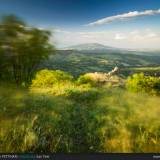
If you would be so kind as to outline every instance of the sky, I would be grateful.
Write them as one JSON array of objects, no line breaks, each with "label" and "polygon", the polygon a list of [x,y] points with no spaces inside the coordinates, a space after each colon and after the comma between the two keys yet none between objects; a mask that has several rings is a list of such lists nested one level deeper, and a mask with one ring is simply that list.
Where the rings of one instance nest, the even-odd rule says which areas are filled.
[{"label": "sky", "polygon": [[110,46],[122,48],[132,48],[137,49],[141,48],[156,49],[160,49],[160,0],[0,0],[0,16],[8,14],[14,14],[20,17],[26,21],[29,25],[38,27],[42,29],[48,29],[53,33],[51,39],[51,43],[55,44],[59,48],[78,44],[87,43],[99,43]]}]

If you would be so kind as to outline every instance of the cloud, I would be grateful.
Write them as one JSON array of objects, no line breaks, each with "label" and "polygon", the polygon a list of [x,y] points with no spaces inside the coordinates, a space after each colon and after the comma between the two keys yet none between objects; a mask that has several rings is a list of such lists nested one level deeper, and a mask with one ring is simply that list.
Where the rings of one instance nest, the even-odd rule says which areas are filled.
[{"label": "cloud", "polygon": [[135,11],[122,14],[108,17],[101,19],[98,20],[94,22],[88,24],[85,26],[93,26],[106,24],[116,21],[123,21],[131,18],[143,16],[156,15],[160,14],[160,9],[156,10],[147,10],[139,12],[140,11]]},{"label": "cloud", "polygon": [[146,36],[149,38],[153,38],[158,36],[158,35],[154,33],[151,33]]},{"label": "cloud", "polygon": [[132,30],[110,30],[88,31],[82,30],[84,31],[75,31],[60,29],[53,30],[53,36],[51,39],[51,43],[56,44],[57,47],[60,48],[66,47],[78,44],[85,43],[99,43],[110,46],[121,48],[139,48],[139,49],[143,48],[160,49],[159,45],[160,43],[160,31],[151,28],[137,29],[139,28]]},{"label": "cloud", "polygon": [[117,40],[121,40],[126,39],[126,36],[124,34],[118,33],[115,35],[115,39]]},{"label": "cloud", "polygon": [[141,32],[139,31],[134,31],[129,33],[129,37],[132,37],[130,38],[136,41],[139,40],[151,40],[152,38],[152,40],[159,37],[160,35],[158,32],[153,32],[152,30],[148,29]]},{"label": "cloud", "polygon": [[152,40],[156,38],[159,38],[160,34],[160,33],[153,32],[152,30],[146,29],[148,30],[140,31],[136,30],[126,33],[116,33],[115,36],[115,40],[118,40],[121,41],[119,40],[123,41],[121,40],[133,41],[134,43],[142,40],[144,41],[145,40]]}]

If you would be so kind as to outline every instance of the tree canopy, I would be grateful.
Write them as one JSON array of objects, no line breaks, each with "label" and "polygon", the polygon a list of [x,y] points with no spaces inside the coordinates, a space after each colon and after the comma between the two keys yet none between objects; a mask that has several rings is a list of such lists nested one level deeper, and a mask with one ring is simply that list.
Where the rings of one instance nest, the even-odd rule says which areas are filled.
[{"label": "tree canopy", "polygon": [[49,31],[43,30],[33,27],[28,26],[28,25],[19,18],[14,15],[9,15],[3,17],[0,22],[0,65],[1,69],[0,70],[0,74],[1,78],[5,78],[12,79],[18,84],[20,84],[23,82],[30,82],[35,70],[41,61],[46,60],[50,53],[54,52],[54,46],[49,43],[49,39],[51,34]]}]

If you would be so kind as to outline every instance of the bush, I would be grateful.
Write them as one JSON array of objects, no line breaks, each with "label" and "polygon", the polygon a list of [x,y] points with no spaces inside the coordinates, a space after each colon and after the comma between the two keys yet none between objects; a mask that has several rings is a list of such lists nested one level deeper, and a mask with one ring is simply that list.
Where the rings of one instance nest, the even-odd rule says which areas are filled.
[{"label": "bush", "polygon": [[83,74],[85,75],[81,75],[77,80],[77,84],[87,84],[94,85],[95,83],[92,79],[88,74]]},{"label": "bush", "polygon": [[66,96],[70,95],[70,92],[75,91],[79,91],[79,92],[87,90],[91,88],[91,86],[87,84],[79,85],[76,84],[74,80],[73,82],[73,76],[65,72],[59,70],[53,71],[55,70],[42,70],[37,73],[35,78],[32,82],[31,86],[30,87],[30,91],[33,93],[49,94],[52,95],[59,96],[61,95]]},{"label": "bush", "polygon": [[77,81],[78,84],[91,84],[89,85],[94,86],[101,83],[105,82],[107,79],[108,78],[105,73],[100,73],[94,72],[96,73],[87,73],[83,75],[80,76]]},{"label": "bush", "polygon": [[142,73],[138,74],[134,74],[127,79],[126,88],[127,86],[128,90],[135,92],[142,92],[149,93],[155,95],[160,94],[160,78],[150,76],[146,76]]},{"label": "bush", "polygon": [[73,80],[73,76],[68,73],[58,70],[49,70],[45,69],[43,70],[42,70],[38,72],[37,73],[34,80],[32,80],[32,84],[31,87],[53,87],[53,85],[57,83],[61,83],[67,81],[71,81]]},{"label": "bush", "polygon": [[103,86],[104,84],[112,86],[123,86],[123,79],[115,75],[109,75],[105,73],[100,73],[96,72],[94,73],[87,73],[83,75],[80,76],[77,80],[77,84],[89,84],[91,86]]}]

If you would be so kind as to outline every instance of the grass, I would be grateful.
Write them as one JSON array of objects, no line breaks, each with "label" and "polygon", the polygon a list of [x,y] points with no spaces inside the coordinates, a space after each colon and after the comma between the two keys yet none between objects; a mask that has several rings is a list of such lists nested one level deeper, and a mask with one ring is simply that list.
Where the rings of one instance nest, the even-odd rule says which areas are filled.
[{"label": "grass", "polygon": [[0,132],[1,152],[81,152],[156,152],[160,152],[160,122],[159,118],[160,110],[160,104],[159,97],[140,94],[130,93],[123,89],[110,87],[94,87],[82,85],[71,84],[59,84],[59,88],[56,84],[53,88],[40,89],[33,88],[29,90],[25,89],[19,89],[9,86],[0,87]]},{"label": "grass", "polygon": [[[98,100],[98,104],[107,108],[107,114],[103,118],[107,118],[107,122],[106,127],[109,135],[106,136],[106,140],[105,151],[110,152],[159,152],[160,143],[160,121],[158,118],[160,111],[160,104],[159,97],[151,97],[147,95],[140,94],[128,93],[127,91],[114,89],[109,93],[105,93],[102,98],[103,99]],[[107,126],[112,126],[110,127]]]},{"label": "grass", "polygon": [[139,71],[143,71],[141,72],[146,71],[160,71],[160,67],[138,67],[136,68],[130,68],[130,70]]}]

